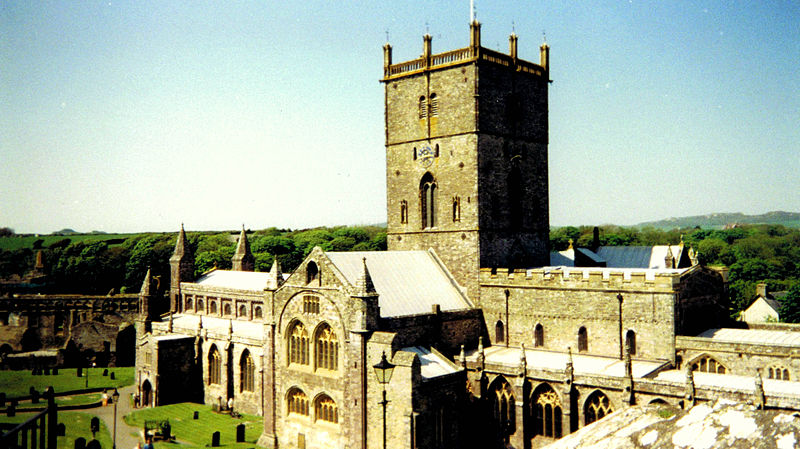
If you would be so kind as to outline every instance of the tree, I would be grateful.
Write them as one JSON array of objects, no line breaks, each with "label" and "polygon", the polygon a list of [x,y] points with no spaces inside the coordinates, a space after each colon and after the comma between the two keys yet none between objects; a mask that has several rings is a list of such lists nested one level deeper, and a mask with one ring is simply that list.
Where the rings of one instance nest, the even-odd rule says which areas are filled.
[{"label": "tree", "polygon": [[0,237],[5,237],[12,236],[15,234],[13,229],[8,227],[0,227]]},{"label": "tree", "polygon": [[800,281],[791,287],[787,293],[780,301],[779,315],[782,322],[793,323],[800,323]]}]

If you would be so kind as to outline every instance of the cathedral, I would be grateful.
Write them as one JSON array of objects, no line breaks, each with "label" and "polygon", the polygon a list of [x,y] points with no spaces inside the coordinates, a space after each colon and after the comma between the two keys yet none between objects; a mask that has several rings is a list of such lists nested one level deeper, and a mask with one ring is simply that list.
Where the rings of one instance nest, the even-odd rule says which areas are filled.
[{"label": "cathedral", "polygon": [[328,252],[316,247],[293,273],[283,273],[277,261],[269,272],[256,272],[244,229],[240,235],[231,270],[212,270],[194,279],[194,258],[182,226],[172,258],[168,295],[160,293],[149,272],[142,286],[137,322],[136,383],[145,407],[192,400],[223,408],[231,399],[238,411],[264,416],[259,445],[268,448],[526,448],[542,446],[628,406],[661,402],[685,408],[722,397],[770,408],[800,410],[800,332],[787,325],[765,324],[749,328],[730,328],[724,303],[727,271],[698,265],[695,252],[682,244],[648,247],[588,247],[549,252],[548,131],[549,46],[541,45],[538,64],[518,58],[518,36],[510,35],[508,54],[481,47],[481,24],[471,22],[468,47],[434,54],[430,35],[424,36],[420,58],[395,64],[390,44],[383,47],[388,252]]}]

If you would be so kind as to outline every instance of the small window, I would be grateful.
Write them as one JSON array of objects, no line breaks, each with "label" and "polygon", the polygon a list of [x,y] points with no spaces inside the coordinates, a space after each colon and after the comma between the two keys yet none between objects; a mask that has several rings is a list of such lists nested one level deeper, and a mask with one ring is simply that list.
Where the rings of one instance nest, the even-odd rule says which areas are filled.
[{"label": "small window", "polygon": [[453,215],[452,213],[453,222],[460,222],[461,216],[460,196],[454,196],[453,198],[452,205],[452,209]]},{"label": "small window", "polygon": [[542,347],[543,345],[544,336],[543,327],[541,324],[537,324],[535,328],[534,337],[534,346],[537,347]]},{"label": "small window", "polygon": [[314,282],[319,282],[319,271],[318,267],[316,263],[311,260],[307,265],[306,270],[307,280],[307,284]]},{"label": "small window", "polygon": [[413,147],[413,160],[417,161],[417,148],[415,147]]},{"label": "small window", "polygon": [[221,384],[221,357],[219,352],[216,346],[212,345],[208,355],[208,361],[209,371],[208,384]]},{"label": "small window", "polygon": [[198,299],[197,302],[197,311],[200,312],[204,312],[204,302],[202,299]]},{"label": "small window", "polygon": [[319,314],[320,310],[319,298],[315,296],[311,295],[305,295],[303,298],[303,312],[313,314]]},{"label": "small window", "polygon": [[232,308],[230,304],[225,304],[223,309],[224,311],[224,315],[231,315],[232,313]]},{"label": "small window", "polygon": [[631,356],[636,355],[636,333],[632,330],[628,330],[626,334],[625,341],[626,346],[629,351]]},{"label": "small window", "polygon": [[578,332],[578,351],[583,352],[588,351],[588,333],[586,327],[581,327]]},{"label": "small window", "polygon": [[289,352],[288,356],[290,365],[291,364],[309,365],[309,337],[304,325],[300,322],[296,322],[291,328],[289,335]]},{"label": "small window", "polygon": [[692,370],[694,371],[711,373],[726,374],[727,370],[723,365],[713,358],[709,356],[704,356],[692,362]]},{"label": "small window", "polygon": [[212,314],[216,314],[217,312],[217,305],[216,301],[211,301],[210,304],[209,309],[209,313]]},{"label": "small window", "polygon": [[408,220],[408,203],[406,200],[402,200],[400,204],[400,220],[401,224],[407,224]]},{"label": "small window", "polygon": [[193,302],[191,297],[187,297],[185,301],[185,308],[187,311],[192,310],[193,306]]},{"label": "small window", "polygon": [[255,318],[262,318],[263,316],[263,312],[261,307],[259,306],[258,305],[255,309],[255,314],[254,312]]},{"label": "small window", "polygon": [[239,317],[247,317],[247,310],[245,305],[240,305],[239,310]]},{"label": "small window", "polygon": [[433,92],[430,96],[430,114],[433,118],[434,117],[438,116],[439,111],[438,96],[434,93]]},{"label": "small window", "polygon": [[425,96],[420,96],[419,98],[418,111],[418,118],[421,120],[427,118],[428,112],[428,108],[426,98]]},{"label": "small window", "polygon": [[499,319],[496,323],[495,330],[496,337],[495,339],[497,343],[504,343],[505,341],[505,334],[504,323],[500,320]]}]

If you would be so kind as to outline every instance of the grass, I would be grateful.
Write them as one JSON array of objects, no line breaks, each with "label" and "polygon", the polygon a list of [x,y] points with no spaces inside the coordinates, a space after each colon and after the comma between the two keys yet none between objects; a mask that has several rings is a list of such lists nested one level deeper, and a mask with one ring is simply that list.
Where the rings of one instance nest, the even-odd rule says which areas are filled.
[{"label": "grass", "polygon": [[[41,375],[33,376],[30,371],[0,371],[0,392],[5,392],[7,397],[11,398],[28,395],[31,386],[35,387],[40,393],[45,391],[47,387],[52,386],[56,393],[67,391],[81,390],[86,388],[86,368],[83,377],[76,377],[76,368],[59,369],[59,375]],[[119,367],[117,368],[108,368],[109,376],[102,376],[103,368],[89,368],[88,388],[94,388],[102,387],[111,389],[134,384],[134,367]],[[110,380],[110,372],[115,372],[115,380]]]},{"label": "grass", "polygon": [[[67,396],[56,396],[56,402],[59,407],[67,406],[93,404],[100,402],[102,398],[102,393],[89,393],[87,394],[79,394]],[[40,399],[39,404],[33,404],[29,401],[19,403],[18,410],[21,410],[29,408],[43,408],[46,404],[46,400]]]},{"label": "grass", "polygon": [[0,237],[0,250],[8,251],[17,249],[32,248],[36,240],[43,240],[42,246],[45,248],[58,241],[65,239],[70,239],[71,243],[81,242],[88,243],[110,240],[125,239],[142,235],[141,233],[136,233],[132,234],[79,234],[62,236],[60,235],[43,235],[37,236],[33,235]]},{"label": "grass", "polygon": [[[57,438],[59,449],[73,449],[75,440],[80,437],[85,438],[88,443],[92,438],[92,434],[90,430],[90,423],[94,415],[80,412],[58,412],[58,421],[65,424],[65,436]],[[103,420],[100,420],[100,431],[95,435],[103,448],[112,448],[112,439],[110,433]],[[5,423],[21,423],[29,419],[35,415],[31,413],[22,413],[10,418],[4,414],[0,415],[0,422]]]},{"label": "grass", "polygon": [[[169,419],[173,433],[180,444],[157,441],[155,445],[157,449],[172,449],[204,448],[210,445],[213,432],[220,431],[220,447],[235,448],[252,448],[263,431],[263,417],[251,415],[244,415],[239,419],[232,418],[228,415],[213,412],[210,406],[192,403],[181,403],[152,408],[139,410],[125,416],[125,422],[132,426],[143,427],[145,420],[160,420]],[[245,437],[246,443],[235,443],[236,426],[245,423]],[[194,411],[199,411],[199,420],[192,419]]]}]

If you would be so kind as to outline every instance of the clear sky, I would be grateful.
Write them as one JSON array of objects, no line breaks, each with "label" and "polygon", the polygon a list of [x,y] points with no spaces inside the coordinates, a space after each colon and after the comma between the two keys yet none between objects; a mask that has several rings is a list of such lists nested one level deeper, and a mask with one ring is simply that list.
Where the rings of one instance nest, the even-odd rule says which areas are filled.
[{"label": "clear sky", "polygon": [[[381,47],[389,38],[396,63],[419,56],[426,29],[432,35],[434,53],[468,46],[469,1],[237,1],[55,1],[7,1],[0,3],[0,224],[22,232],[47,233],[67,227],[86,232],[175,231],[184,221],[188,230],[284,227],[385,222],[385,173]],[[475,1],[484,47],[507,52],[512,29],[519,35],[520,57],[537,62],[544,31],[551,53],[550,124],[550,217],[552,225],[631,224],[652,219],[719,212],[761,213],[773,210],[800,211],[800,1]]]}]

